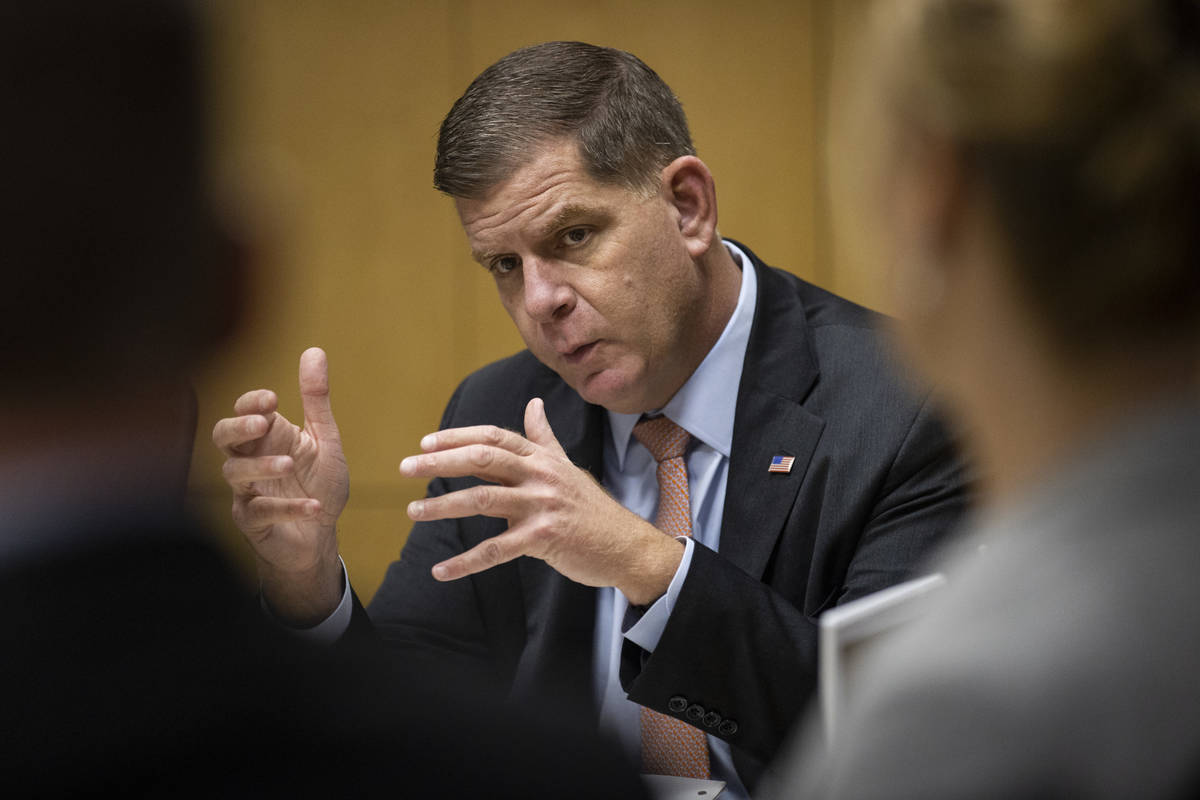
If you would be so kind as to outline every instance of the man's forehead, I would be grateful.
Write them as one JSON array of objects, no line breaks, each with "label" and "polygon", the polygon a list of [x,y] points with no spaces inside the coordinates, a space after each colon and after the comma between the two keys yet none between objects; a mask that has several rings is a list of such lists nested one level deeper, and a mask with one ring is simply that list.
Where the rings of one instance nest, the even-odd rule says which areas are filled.
[{"label": "man's forehead", "polygon": [[603,213],[615,203],[621,203],[628,191],[619,185],[598,181],[587,172],[575,148],[565,149],[546,149],[479,198],[455,198],[456,208],[465,231],[479,255],[478,245],[486,249],[488,240],[517,232],[533,236],[549,234],[579,218]]}]

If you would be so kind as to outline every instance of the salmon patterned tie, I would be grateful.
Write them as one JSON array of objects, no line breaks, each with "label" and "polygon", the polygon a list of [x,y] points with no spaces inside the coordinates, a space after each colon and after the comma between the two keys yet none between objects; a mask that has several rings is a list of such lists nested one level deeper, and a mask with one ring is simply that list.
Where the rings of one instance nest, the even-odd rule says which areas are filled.
[{"label": "salmon patterned tie", "polygon": [[[659,488],[659,500],[654,525],[665,533],[674,536],[692,536],[692,531],[687,474],[683,457],[691,437],[688,432],[667,418],[661,417],[640,420],[633,429],[633,435],[651,454],[657,462],[657,480]],[[647,773],[706,779],[711,776],[706,735],[700,730],[676,718],[641,707],[641,731],[643,771]]]}]

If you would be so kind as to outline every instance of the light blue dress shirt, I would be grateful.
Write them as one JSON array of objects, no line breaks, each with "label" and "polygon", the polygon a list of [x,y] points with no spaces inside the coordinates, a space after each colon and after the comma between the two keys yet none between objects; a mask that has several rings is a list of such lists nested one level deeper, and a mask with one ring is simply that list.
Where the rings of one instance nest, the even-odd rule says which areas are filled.
[{"label": "light blue dress shirt", "polygon": [[[689,432],[695,440],[686,457],[694,540],[718,551],[738,390],[756,304],[756,274],[747,256],[728,241],[725,245],[743,270],[737,305],[721,336],[691,377],[660,412]],[[599,589],[594,644],[596,690],[602,727],[620,741],[636,764],[640,758],[640,705],[628,700],[619,680],[620,657],[624,637],[652,653],[661,637],[689,569],[694,542],[685,540],[685,553],[666,594],[649,607],[639,621],[626,632],[622,628],[628,601],[620,591],[610,587]],[[632,430],[641,415],[607,412],[611,436],[605,440],[603,484],[622,505],[650,521],[654,520],[658,498],[656,463],[648,451],[632,437]],[[728,743],[709,735],[710,764],[713,777],[728,783],[723,797],[738,800],[748,796],[734,769]]]}]

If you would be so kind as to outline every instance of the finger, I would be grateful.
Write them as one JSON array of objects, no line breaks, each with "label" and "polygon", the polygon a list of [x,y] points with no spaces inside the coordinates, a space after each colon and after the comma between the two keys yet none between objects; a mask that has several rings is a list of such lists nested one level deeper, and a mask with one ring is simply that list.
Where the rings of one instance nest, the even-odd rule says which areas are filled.
[{"label": "finger", "polygon": [[236,497],[233,506],[233,518],[238,528],[247,533],[259,532],[277,523],[302,521],[316,516],[321,507],[320,501],[308,498],[278,498],[257,496],[251,497]]},{"label": "finger", "polygon": [[407,509],[408,516],[415,521],[426,521],[467,517],[478,515],[508,519],[520,516],[529,504],[521,492],[507,487],[492,485],[481,485],[411,502]]},{"label": "finger", "polygon": [[400,464],[400,473],[406,477],[447,478],[472,476],[511,486],[527,479],[530,475],[530,468],[525,458],[500,448],[479,444],[474,444],[463,447],[406,457]]},{"label": "finger", "polygon": [[273,391],[263,389],[247,392],[240,396],[234,404],[234,414],[238,416],[250,414],[260,414],[268,417],[278,408],[278,397]]},{"label": "finger", "polygon": [[237,491],[245,489],[247,485],[255,481],[278,479],[291,473],[295,464],[291,457],[281,456],[239,457],[235,456],[226,460],[221,468],[226,481]]},{"label": "finger", "polygon": [[249,415],[221,419],[214,426],[212,437],[214,444],[224,452],[226,456],[235,455],[238,448],[261,439],[270,430],[270,420],[262,415],[253,414]]},{"label": "finger", "polygon": [[552,430],[545,413],[543,399],[534,397],[526,406],[524,423],[526,435],[530,441],[548,449],[563,457],[567,457]]},{"label": "finger", "polygon": [[432,569],[433,577],[440,581],[450,581],[481,572],[514,559],[524,554],[524,537],[518,532],[511,530],[497,536],[490,538],[459,555],[435,565]]},{"label": "finger", "polygon": [[501,448],[518,455],[528,455],[534,452],[533,444],[516,432],[491,425],[445,429],[429,434],[422,438],[420,445],[422,449],[427,452],[450,449],[475,444],[481,444]]},{"label": "finger", "polygon": [[327,357],[322,349],[315,347],[305,350],[300,359],[299,374],[299,384],[306,427],[318,439],[337,439],[338,432],[331,408],[330,400]]}]

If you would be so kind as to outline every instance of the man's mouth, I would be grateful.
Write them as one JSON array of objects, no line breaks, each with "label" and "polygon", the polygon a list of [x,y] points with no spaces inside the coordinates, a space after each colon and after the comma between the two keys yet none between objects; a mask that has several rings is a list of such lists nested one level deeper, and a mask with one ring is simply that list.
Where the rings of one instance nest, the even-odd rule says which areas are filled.
[{"label": "man's mouth", "polygon": [[561,353],[562,359],[571,364],[577,364],[583,361],[592,351],[600,340],[596,340],[591,342],[581,345],[567,352]]}]

